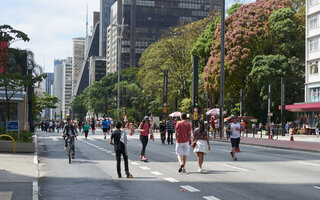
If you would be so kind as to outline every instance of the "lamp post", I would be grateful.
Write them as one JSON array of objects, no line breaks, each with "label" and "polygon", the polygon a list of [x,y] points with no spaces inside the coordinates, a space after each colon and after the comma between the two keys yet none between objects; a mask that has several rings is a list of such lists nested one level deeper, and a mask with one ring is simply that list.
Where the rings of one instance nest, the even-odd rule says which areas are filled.
[{"label": "lamp post", "polygon": [[224,133],[224,74],[224,65],[225,47],[225,0],[222,0],[221,15],[221,52],[220,75],[220,138],[222,138]]},{"label": "lamp post", "polygon": [[120,118],[119,110],[120,104],[120,79],[121,61],[121,44],[123,36],[123,31],[124,27],[128,26],[129,25],[124,25],[124,18],[122,18],[122,23],[120,24],[112,24],[112,26],[116,26],[117,28],[117,39],[118,57],[118,61],[117,65],[118,77],[117,100],[117,119],[119,122]]}]

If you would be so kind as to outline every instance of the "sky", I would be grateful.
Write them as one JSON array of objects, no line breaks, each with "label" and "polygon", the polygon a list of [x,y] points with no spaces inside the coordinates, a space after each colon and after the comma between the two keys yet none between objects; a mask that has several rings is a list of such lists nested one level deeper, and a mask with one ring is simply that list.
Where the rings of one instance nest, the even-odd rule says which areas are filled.
[{"label": "sky", "polygon": [[[93,11],[100,11],[100,0],[0,0],[0,5],[1,9],[0,16],[0,25],[6,24],[10,25],[15,29],[22,31],[28,35],[30,39],[29,43],[20,41],[13,43],[11,47],[16,47],[33,51],[35,56],[35,60],[39,65],[43,67],[45,72],[53,72],[53,67],[54,59],[63,59],[67,57],[72,57],[72,38],[79,37],[84,37],[86,33],[86,5],[88,5],[88,12],[89,34],[91,29],[93,18]],[[235,0],[226,0],[226,8],[230,7]]]}]

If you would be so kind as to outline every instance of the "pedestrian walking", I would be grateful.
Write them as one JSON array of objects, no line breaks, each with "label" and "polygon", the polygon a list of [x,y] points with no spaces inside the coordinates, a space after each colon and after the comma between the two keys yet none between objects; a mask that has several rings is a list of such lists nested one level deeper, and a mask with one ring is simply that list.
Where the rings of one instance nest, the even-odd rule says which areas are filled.
[{"label": "pedestrian walking", "polygon": [[90,126],[86,121],[83,126],[83,130],[85,134],[85,139],[87,139],[89,130],[90,128]]},{"label": "pedestrian walking", "polygon": [[182,113],[181,116],[181,121],[177,122],[176,127],[175,135],[176,139],[176,152],[180,167],[178,171],[180,173],[186,173],[185,167],[186,163],[186,158],[189,154],[190,148],[190,144],[191,132],[192,128],[190,123],[186,121],[187,115],[184,113]]},{"label": "pedestrian walking", "polygon": [[129,172],[128,158],[126,145],[127,143],[127,139],[126,132],[121,130],[122,124],[121,122],[117,122],[116,125],[116,129],[111,135],[110,140],[110,144],[113,145],[114,145],[114,150],[116,154],[116,158],[117,164],[116,163],[117,169],[118,178],[122,178],[121,171],[121,154],[124,160],[125,170],[125,171],[127,178],[131,178],[133,177]]},{"label": "pedestrian walking", "polygon": [[320,123],[318,122],[317,121],[316,128],[316,132],[315,130],[317,137],[319,137],[319,133]]},{"label": "pedestrian walking", "polygon": [[199,124],[200,126],[194,130],[193,136],[193,140],[194,152],[197,154],[198,158],[198,172],[202,172],[202,166],[204,159],[204,155],[210,151],[210,145],[208,136],[208,132],[206,131],[204,121],[200,121]]},{"label": "pedestrian walking", "polygon": [[93,117],[91,123],[92,135],[95,134],[95,121]]},{"label": "pedestrian walking", "polygon": [[167,138],[167,142],[169,146],[169,144],[173,145],[173,134],[175,131],[175,124],[172,117],[170,116],[168,121],[166,122]]},{"label": "pedestrian walking", "polygon": [[166,123],[164,119],[160,124],[160,133],[162,144],[164,144],[166,140]]},{"label": "pedestrian walking", "polygon": [[240,131],[244,131],[244,128],[241,123],[240,124],[237,117],[233,117],[231,118],[232,122],[230,123],[229,123],[227,128],[226,131],[230,133],[230,137],[231,141],[232,151],[230,153],[232,157],[234,160],[235,161],[237,160],[236,153],[236,148],[238,148],[240,143]]},{"label": "pedestrian walking", "polygon": [[145,155],[145,150],[148,143],[148,135],[151,134],[151,136],[150,136],[154,142],[154,137],[152,129],[152,125],[149,120],[149,117],[147,116],[145,116],[143,121],[141,122],[139,126],[140,134],[140,139],[142,146],[141,154],[140,156],[140,160],[143,161],[147,162],[148,160]]},{"label": "pedestrian walking", "polygon": [[78,123],[78,127],[80,134],[82,131],[83,123],[80,119]]},{"label": "pedestrian walking", "polygon": [[109,131],[111,128],[111,121],[107,121],[107,120],[105,117],[104,120],[102,122],[102,126],[104,137],[105,140],[106,138],[106,134],[107,132],[109,136]]}]

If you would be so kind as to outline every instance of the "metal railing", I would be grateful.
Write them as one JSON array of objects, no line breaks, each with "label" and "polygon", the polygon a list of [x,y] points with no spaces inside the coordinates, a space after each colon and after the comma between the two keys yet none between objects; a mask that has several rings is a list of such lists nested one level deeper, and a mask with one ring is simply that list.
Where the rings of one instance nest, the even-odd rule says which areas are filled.
[{"label": "metal railing", "polygon": [[14,138],[9,135],[3,134],[1,136],[0,134],[0,138],[3,137],[9,137],[13,142],[13,154],[15,154],[15,148],[16,144],[15,146],[15,140],[13,139]]}]

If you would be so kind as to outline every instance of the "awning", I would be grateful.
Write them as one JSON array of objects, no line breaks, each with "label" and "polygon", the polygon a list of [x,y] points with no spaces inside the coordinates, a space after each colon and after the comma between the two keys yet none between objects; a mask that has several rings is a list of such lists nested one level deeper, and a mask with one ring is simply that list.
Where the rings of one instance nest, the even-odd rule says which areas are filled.
[{"label": "awning", "polygon": [[[20,91],[16,93],[14,93],[14,95],[12,91],[8,91],[8,95],[11,96],[13,94],[13,95],[10,99],[10,101],[24,101],[24,98],[26,94],[26,92],[20,92]],[[4,90],[0,90],[0,101],[6,101],[5,91]]]},{"label": "awning", "polygon": [[[291,105],[287,105],[286,104],[285,109],[292,112],[305,112],[320,111],[320,103],[298,103],[296,104]],[[279,106],[279,110],[281,110],[281,106]]]}]

